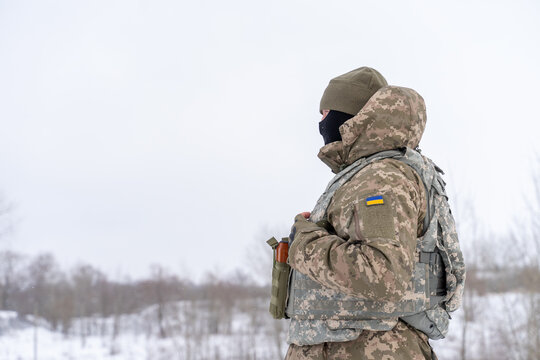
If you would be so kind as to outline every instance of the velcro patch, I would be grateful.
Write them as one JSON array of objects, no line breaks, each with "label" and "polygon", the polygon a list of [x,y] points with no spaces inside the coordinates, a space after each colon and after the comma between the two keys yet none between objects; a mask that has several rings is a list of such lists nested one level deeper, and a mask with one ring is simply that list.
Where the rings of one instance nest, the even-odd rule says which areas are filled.
[{"label": "velcro patch", "polygon": [[366,198],[366,206],[380,205],[384,204],[384,200],[382,195],[377,195],[379,196],[374,196]]},{"label": "velcro patch", "polygon": [[394,239],[396,235],[396,228],[395,219],[396,215],[393,203],[393,199],[391,195],[385,196],[380,195],[366,198],[364,207],[360,209],[359,215],[362,226],[360,229],[366,240],[375,239]]}]

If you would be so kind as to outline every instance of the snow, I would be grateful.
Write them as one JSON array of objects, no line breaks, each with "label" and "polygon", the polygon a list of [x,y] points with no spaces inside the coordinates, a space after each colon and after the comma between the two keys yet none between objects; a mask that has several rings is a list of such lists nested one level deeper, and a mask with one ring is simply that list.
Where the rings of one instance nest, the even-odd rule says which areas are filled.
[{"label": "snow", "polygon": [[17,318],[17,313],[13,311],[0,311],[0,321],[8,321]]},{"label": "snow", "polygon": [[[184,360],[235,359],[274,359],[283,358],[287,348],[285,341],[287,321],[274,321],[267,312],[266,299],[257,299],[250,302],[236,303],[228,309],[217,307],[217,311],[210,310],[215,304],[210,301],[184,302],[167,304],[163,326],[168,336],[160,338],[156,319],[157,305],[147,308],[136,314],[105,318],[94,317],[77,319],[67,335],[50,329],[41,322],[35,330],[30,317],[19,317],[13,312],[0,312],[0,360],[22,360],[34,358],[34,330],[37,335],[37,358],[45,360],[80,359],[114,359],[151,360],[180,359]],[[431,342],[440,360],[460,359],[464,344],[467,359],[502,359],[527,358],[517,352],[510,356],[509,349],[519,349],[521,344],[527,341],[527,295],[519,293],[506,293],[466,297],[463,303],[469,314],[469,322],[464,321],[466,312],[462,309],[453,314],[449,333],[446,339]],[[116,337],[113,330],[116,324],[118,331]],[[538,300],[538,295],[530,298]]]},{"label": "snow", "polygon": [[[238,359],[242,356],[259,359],[274,359],[283,357],[286,350],[285,339],[286,322],[275,322],[267,313],[266,299],[261,299],[254,302],[247,301],[233,306],[230,316],[224,316],[214,329],[215,315],[225,315],[223,309],[218,309],[217,313],[208,310],[212,304],[208,301],[182,302],[168,305],[163,327],[170,336],[160,339],[156,318],[157,306],[152,306],[143,310],[139,314],[123,315],[116,319],[118,334],[114,337],[115,318],[81,318],[73,323],[70,333],[66,335],[43,326],[37,326],[37,345],[38,359],[52,360],[73,359],[131,359],[135,360],[202,359]],[[30,317],[24,317],[0,336],[0,360],[17,360],[34,359],[34,327]]]}]

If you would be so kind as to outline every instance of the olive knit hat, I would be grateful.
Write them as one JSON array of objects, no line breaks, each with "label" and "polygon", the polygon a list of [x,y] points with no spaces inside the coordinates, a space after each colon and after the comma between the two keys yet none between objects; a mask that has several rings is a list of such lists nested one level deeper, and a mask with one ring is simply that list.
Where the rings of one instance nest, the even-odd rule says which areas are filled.
[{"label": "olive knit hat", "polygon": [[377,70],[367,67],[360,67],[330,80],[329,84],[323,94],[320,104],[320,110],[321,114],[324,109],[341,111],[355,116],[370,98],[376,92],[381,88],[388,85],[386,80]]}]

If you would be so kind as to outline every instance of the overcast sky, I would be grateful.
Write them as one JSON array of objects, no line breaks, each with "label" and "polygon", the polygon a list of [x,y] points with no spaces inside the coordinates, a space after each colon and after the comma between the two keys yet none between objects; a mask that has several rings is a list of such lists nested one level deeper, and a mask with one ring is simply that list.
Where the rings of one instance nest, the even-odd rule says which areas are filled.
[{"label": "overcast sky", "polygon": [[190,273],[195,279],[210,270],[227,272],[245,263],[246,249],[266,240],[265,228],[288,229],[296,213],[311,209],[333,174],[315,155],[323,143],[317,129],[319,99],[330,78],[366,64],[379,70],[391,84],[413,88],[425,98],[428,112],[427,128],[421,143],[422,150],[445,170],[454,201],[457,193],[462,206],[475,208],[481,226],[495,233],[505,233],[524,215],[535,153],[539,153],[540,7],[537,1],[332,1],[132,1],[0,1],[0,189],[5,199],[17,205],[11,215],[15,222],[14,232],[0,240],[0,246],[32,255],[44,251],[53,253],[65,267],[84,260],[112,274],[145,275],[151,263],[161,263],[176,272]]}]

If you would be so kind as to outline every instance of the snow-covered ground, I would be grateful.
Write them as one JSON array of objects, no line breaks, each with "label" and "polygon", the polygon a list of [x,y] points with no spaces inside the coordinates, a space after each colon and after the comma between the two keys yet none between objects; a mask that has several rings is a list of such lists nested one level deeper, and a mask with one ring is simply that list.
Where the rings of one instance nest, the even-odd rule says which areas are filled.
[{"label": "snow-covered ground", "polygon": [[[453,313],[448,334],[445,339],[431,342],[440,360],[466,359],[470,360],[483,359],[496,360],[529,359],[521,353],[527,341],[527,326],[528,300],[525,294],[517,293],[505,293],[503,294],[491,294],[483,296],[469,296],[465,298],[462,308]],[[469,320],[465,321],[466,312]],[[539,296],[535,296],[536,302]],[[540,360],[531,358],[530,360]]]},{"label": "snow-covered ground", "polygon": [[166,336],[161,338],[157,318],[157,306],[150,307],[137,314],[125,315],[118,318],[87,318],[75,320],[67,336],[59,331],[52,331],[46,323],[40,320],[40,326],[34,327],[32,317],[19,318],[15,312],[0,312],[0,360],[19,360],[34,359],[34,339],[37,338],[37,358],[41,360],[82,359],[131,359],[135,360],[212,359],[275,359],[283,357],[286,350],[285,338],[286,322],[274,321],[267,312],[267,302],[261,300],[250,300],[235,304],[228,309],[220,307],[211,302],[181,302],[168,305],[164,310],[164,318],[162,326]]},{"label": "snow-covered ground", "polygon": [[[157,307],[153,306],[133,315],[125,315],[118,318],[87,318],[76,320],[67,335],[51,330],[45,322],[34,328],[32,318],[21,318],[12,312],[0,312],[0,360],[19,360],[34,359],[34,339],[37,338],[37,358],[45,360],[78,359],[131,359],[135,360],[172,359],[188,360],[193,359],[209,360],[218,359],[278,359],[283,357],[287,347],[285,343],[286,321],[274,321],[267,312],[267,304],[265,298],[233,305],[228,308],[217,308],[210,302],[182,302],[167,306],[162,328],[167,337],[161,337],[157,320]],[[464,321],[466,311],[462,309],[454,314],[449,333],[446,339],[432,343],[440,360],[461,359],[464,347],[466,359],[528,359],[519,352],[526,343],[529,329],[527,325],[527,310],[528,298],[520,292],[471,297],[465,300],[469,321]]]}]

